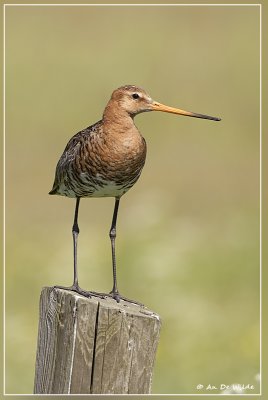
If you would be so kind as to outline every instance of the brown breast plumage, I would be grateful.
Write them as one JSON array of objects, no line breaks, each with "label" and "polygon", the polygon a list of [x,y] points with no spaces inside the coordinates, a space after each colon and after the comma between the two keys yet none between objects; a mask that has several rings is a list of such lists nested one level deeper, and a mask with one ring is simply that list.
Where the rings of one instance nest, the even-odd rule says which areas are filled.
[{"label": "brown breast plumage", "polygon": [[54,185],[50,193],[71,197],[121,197],[125,192],[131,188],[138,179],[140,175],[145,162],[146,154],[146,142],[135,126],[132,119],[122,126],[118,120],[113,124],[109,119],[109,123],[104,119],[89,127],[77,133],[68,143],[57,165]]}]

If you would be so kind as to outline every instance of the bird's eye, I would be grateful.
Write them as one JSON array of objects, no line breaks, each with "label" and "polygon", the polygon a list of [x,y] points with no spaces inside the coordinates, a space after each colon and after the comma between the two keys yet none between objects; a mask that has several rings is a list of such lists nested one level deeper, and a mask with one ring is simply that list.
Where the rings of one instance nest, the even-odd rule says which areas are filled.
[{"label": "bird's eye", "polygon": [[133,95],[132,93],[132,98],[135,99],[141,98],[140,97],[138,93],[134,93]]}]

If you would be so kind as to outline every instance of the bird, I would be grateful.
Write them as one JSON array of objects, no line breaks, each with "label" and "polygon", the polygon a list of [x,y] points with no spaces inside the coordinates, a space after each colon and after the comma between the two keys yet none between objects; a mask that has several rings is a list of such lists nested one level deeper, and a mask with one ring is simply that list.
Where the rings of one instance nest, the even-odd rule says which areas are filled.
[{"label": "bird", "polygon": [[[114,90],[104,110],[102,119],[77,133],[68,142],[57,164],[54,183],[49,195],[59,195],[75,199],[75,210],[72,228],[73,244],[73,264],[74,268],[73,283],[71,287],[55,286],[63,289],[70,290],[87,297],[98,296],[109,296],[118,302],[122,300],[135,302],[121,295],[118,289],[117,278],[117,269],[115,247],[117,217],[121,197],[136,183],[140,176],[146,160],[146,141],[139,131],[134,122],[134,117],[142,112],[160,111],[180,115],[216,121],[220,121],[220,118],[205,115],[167,106],[152,99],[150,95],[143,89],[135,85],[125,85]],[[79,232],[78,219],[79,207],[81,198],[111,197],[115,199],[112,221],[109,233],[111,244],[113,281],[112,290],[108,293],[101,293],[83,290],[78,284],[77,259],[77,245]]]}]

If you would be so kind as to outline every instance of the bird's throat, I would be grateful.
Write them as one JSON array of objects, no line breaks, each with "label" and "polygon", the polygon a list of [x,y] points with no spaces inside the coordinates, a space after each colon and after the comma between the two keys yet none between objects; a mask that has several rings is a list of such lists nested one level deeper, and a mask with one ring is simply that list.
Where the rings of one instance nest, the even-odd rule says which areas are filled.
[{"label": "bird's throat", "polygon": [[103,122],[106,127],[110,126],[114,126],[117,130],[121,131],[125,131],[134,127],[135,127],[133,120],[133,116],[131,115],[118,104],[114,102],[113,103],[109,102],[106,107],[103,114]]}]

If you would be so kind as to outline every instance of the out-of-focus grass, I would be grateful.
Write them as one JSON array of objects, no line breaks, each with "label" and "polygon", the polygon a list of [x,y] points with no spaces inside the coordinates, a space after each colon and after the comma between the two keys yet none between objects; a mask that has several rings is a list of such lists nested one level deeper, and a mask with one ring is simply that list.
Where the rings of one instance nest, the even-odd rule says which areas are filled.
[{"label": "out-of-focus grass", "polygon": [[[72,252],[71,229],[74,207],[74,200],[47,196],[53,182],[55,165],[67,141],[74,133],[99,119],[112,90],[122,84],[133,83],[142,86],[157,100],[178,107],[222,117],[222,122],[218,123],[156,113],[138,116],[135,121],[146,138],[148,145],[148,159],[140,181],[123,199],[119,213],[117,247],[119,287],[123,294],[143,302],[161,315],[163,324],[155,369],[153,393],[195,393],[197,383],[252,383],[259,392],[254,377],[259,371],[259,127],[259,49],[258,7],[8,7],[6,11],[6,113],[7,204],[6,323],[6,372],[8,393],[32,393],[38,318],[38,299],[42,285],[70,284],[72,277]],[[82,287],[95,290],[111,290],[111,260],[108,234],[113,206],[113,199],[86,199],[80,204],[79,273]]]}]

